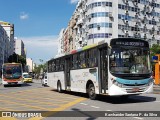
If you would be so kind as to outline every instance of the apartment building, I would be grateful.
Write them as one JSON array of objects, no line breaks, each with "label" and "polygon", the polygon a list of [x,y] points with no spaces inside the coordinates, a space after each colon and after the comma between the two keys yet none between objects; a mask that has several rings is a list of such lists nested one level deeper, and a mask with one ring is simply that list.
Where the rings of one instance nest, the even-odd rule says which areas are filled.
[{"label": "apartment building", "polygon": [[9,38],[6,32],[2,26],[0,24],[0,68],[1,70],[2,66],[3,63],[8,61],[8,58],[10,54],[9,53],[9,47],[8,46],[10,45]]},{"label": "apartment building", "polygon": [[8,49],[8,52],[9,56],[13,54],[14,50],[14,24],[12,24],[8,22],[0,21],[0,25],[3,27],[6,32],[9,39],[9,44],[7,45]]},{"label": "apartment building", "polygon": [[14,50],[15,48],[15,53],[24,57],[25,59],[26,57],[26,51],[23,41],[17,38],[15,38],[15,46]]},{"label": "apartment building", "polygon": [[96,43],[103,40],[120,37],[129,37],[140,38],[144,39],[149,42],[151,47],[154,44],[159,44],[160,42],[160,1],[158,0],[79,0],[79,1],[73,14],[63,35],[64,39],[63,38],[61,43],[65,44],[64,45],[64,51],[62,52],[67,53],[74,49],[78,49],[86,45],[88,45]]},{"label": "apartment building", "polygon": [[35,68],[35,64],[31,58],[27,58],[26,60],[27,66],[26,64],[27,68],[26,72],[33,72],[34,68]]}]

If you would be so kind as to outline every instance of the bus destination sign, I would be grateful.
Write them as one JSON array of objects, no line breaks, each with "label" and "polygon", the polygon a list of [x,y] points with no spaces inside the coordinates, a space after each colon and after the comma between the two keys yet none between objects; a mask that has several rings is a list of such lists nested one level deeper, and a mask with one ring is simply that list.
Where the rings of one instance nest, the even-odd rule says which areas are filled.
[{"label": "bus destination sign", "polygon": [[111,46],[125,46],[138,47],[149,47],[149,46],[148,42],[141,39],[129,38],[118,38],[116,39],[112,39],[111,42]]},{"label": "bus destination sign", "polygon": [[142,47],[144,47],[144,43],[142,42],[132,42],[124,41],[126,42],[119,41],[121,42],[117,41],[115,45],[118,45],[129,46]]}]

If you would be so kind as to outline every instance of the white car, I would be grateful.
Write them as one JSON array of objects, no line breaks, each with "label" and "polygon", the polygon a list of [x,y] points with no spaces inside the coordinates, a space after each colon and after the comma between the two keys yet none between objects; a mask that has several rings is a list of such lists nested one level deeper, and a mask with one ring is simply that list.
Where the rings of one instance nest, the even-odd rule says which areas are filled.
[{"label": "white car", "polygon": [[47,74],[45,74],[42,80],[42,86],[47,86],[47,82],[48,82],[47,78]]}]

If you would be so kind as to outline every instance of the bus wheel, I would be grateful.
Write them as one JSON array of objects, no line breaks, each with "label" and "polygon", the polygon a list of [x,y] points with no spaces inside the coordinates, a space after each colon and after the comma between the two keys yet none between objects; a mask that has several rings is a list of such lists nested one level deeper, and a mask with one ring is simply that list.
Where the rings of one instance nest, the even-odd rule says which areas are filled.
[{"label": "bus wheel", "polygon": [[60,94],[62,92],[61,83],[59,81],[57,84],[57,90]]},{"label": "bus wheel", "polygon": [[123,100],[127,100],[129,97],[129,95],[124,95],[119,97]]},{"label": "bus wheel", "polygon": [[95,92],[95,88],[93,84],[90,84],[88,88],[88,94],[90,99],[92,100],[96,99],[97,96]]}]

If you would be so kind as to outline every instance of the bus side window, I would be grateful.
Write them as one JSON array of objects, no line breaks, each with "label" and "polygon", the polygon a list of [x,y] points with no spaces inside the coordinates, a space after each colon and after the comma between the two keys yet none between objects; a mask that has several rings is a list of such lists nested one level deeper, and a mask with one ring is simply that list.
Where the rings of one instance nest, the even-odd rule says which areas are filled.
[{"label": "bus side window", "polygon": [[91,67],[97,67],[97,59],[96,55],[97,53],[97,49],[92,49],[90,55],[91,59],[90,57],[91,63]]},{"label": "bus side window", "polygon": [[83,53],[80,53],[80,65],[79,63],[80,67],[81,68],[86,68],[87,67],[86,64],[86,59],[85,52],[81,52]]},{"label": "bus side window", "polygon": [[77,58],[77,54],[76,54],[74,55],[73,56],[73,69],[77,69],[78,62]]}]

